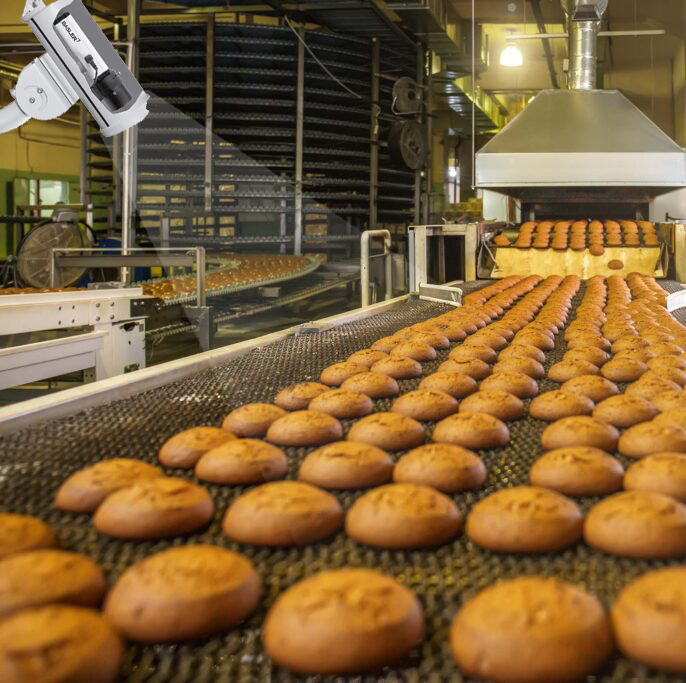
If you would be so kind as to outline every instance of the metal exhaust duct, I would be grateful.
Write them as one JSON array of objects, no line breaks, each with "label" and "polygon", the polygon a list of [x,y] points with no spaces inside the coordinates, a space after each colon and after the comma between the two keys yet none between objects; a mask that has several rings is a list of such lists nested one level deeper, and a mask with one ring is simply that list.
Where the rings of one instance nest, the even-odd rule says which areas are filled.
[{"label": "metal exhaust duct", "polygon": [[566,17],[569,38],[568,49],[569,59],[568,82],[568,88],[572,90],[592,90],[596,88],[597,61],[597,42],[602,16],[607,8],[608,0],[562,0],[562,7]]}]

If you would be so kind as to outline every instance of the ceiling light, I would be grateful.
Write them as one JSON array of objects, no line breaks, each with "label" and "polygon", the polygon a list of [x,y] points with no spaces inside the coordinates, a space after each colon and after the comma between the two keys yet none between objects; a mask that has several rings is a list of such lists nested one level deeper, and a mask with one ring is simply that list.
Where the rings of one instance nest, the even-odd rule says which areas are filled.
[{"label": "ceiling light", "polygon": [[519,48],[512,44],[510,44],[505,47],[500,56],[500,65],[508,67],[515,67],[523,65],[523,56]]}]

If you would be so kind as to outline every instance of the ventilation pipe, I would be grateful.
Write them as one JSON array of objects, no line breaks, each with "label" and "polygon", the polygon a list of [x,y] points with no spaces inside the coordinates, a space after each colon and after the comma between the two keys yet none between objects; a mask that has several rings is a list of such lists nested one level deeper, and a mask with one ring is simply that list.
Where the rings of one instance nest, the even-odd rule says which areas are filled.
[{"label": "ventilation pipe", "polygon": [[568,88],[574,90],[592,90],[596,88],[597,63],[597,42],[602,16],[607,8],[608,0],[562,0],[562,6],[566,16],[569,39],[568,51],[569,57],[568,80]]}]

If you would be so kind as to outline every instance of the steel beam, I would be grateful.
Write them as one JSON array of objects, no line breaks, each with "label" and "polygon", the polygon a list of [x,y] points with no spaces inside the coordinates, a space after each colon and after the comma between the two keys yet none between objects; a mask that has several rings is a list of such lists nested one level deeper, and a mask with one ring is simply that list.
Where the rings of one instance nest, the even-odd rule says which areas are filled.
[{"label": "steel beam", "polygon": [[[548,41],[544,39],[542,43],[549,72],[552,85],[556,90],[559,86],[552,53],[552,50]],[[533,15],[540,33],[546,33],[545,23],[541,9],[540,0],[529,0],[532,9]]]},{"label": "steel beam", "polygon": [[376,38],[372,40],[371,89],[371,130],[370,163],[369,202],[369,229],[375,229],[377,225],[378,209],[378,182],[379,160],[379,115],[381,111],[380,102],[380,81],[379,77],[380,63],[380,41]]},{"label": "steel beam", "polygon": [[214,13],[207,16],[206,59],[206,80],[205,103],[205,162],[204,173],[205,211],[209,212],[212,210],[213,198],[213,116],[214,104],[215,40],[216,26]]},{"label": "steel beam", "polygon": [[294,220],[294,254],[299,256],[302,252],[303,220],[303,165],[304,131],[304,101],[305,67],[304,29],[301,25],[298,30],[299,39],[297,42],[298,46],[297,67],[296,110],[296,142],[295,175]]}]

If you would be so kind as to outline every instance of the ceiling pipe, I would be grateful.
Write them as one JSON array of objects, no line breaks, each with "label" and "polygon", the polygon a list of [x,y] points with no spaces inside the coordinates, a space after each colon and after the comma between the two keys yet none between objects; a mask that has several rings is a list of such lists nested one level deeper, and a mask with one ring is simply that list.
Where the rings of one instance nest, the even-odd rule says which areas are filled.
[{"label": "ceiling pipe", "polygon": [[608,0],[562,0],[562,7],[567,19],[569,55],[568,88],[574,90],[592,90],[596,88],[597,65],[597,44],[602,16],[607,8]]}]

